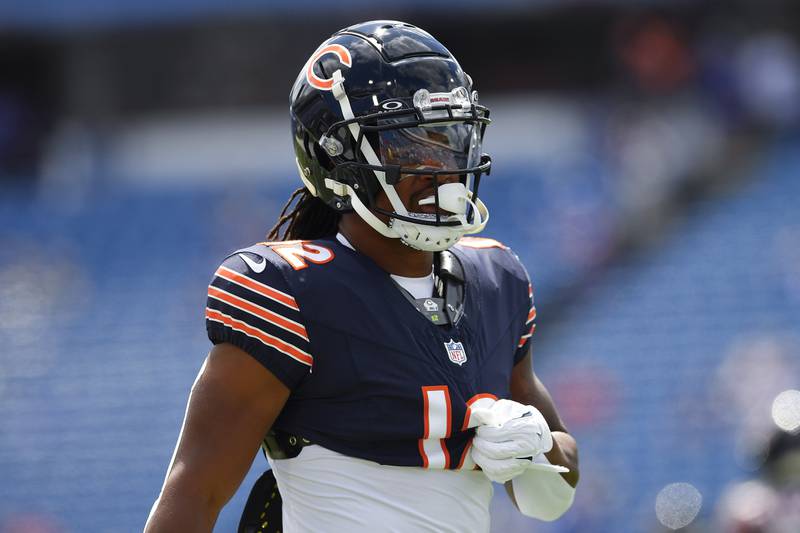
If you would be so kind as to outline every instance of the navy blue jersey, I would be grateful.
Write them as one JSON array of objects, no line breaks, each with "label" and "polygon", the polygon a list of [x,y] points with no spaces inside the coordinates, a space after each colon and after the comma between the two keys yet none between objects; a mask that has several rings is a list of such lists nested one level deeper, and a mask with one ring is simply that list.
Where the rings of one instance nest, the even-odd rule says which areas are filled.
[{"label": "navy blue jersey", "polygon": [[228,342],[249,353],[291,389],[291,395],[273,427],[343,454],[390,465],[447,468],[471,467],[467,452],[471,437],[470,406],[485,398],[508,398],[511,369],[525,355],[535,316],[528,274],[511,250],[491,239],[465,238],[451,250],[462,263],[466,279],[463,315],[456,324],[435,325],[411,304],[388,275],[369,258],[332,239],[258,244],[229,256],[218,269],[210,285],[206,321],[209,336],[213,343]]}]

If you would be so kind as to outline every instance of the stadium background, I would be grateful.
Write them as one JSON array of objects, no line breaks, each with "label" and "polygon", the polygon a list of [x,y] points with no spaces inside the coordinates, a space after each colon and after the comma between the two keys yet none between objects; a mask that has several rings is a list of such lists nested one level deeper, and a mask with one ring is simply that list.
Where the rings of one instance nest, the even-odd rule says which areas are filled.
[{"label": "stadium background", "polygon": [[[217,263],[230,251],[262,239],[291,190],[298,185],[288,132],[287,93],[296,73],[317,44],[340,27],[372,18],[401,19],[423,27],[445,42],[476,81],[482,99],[493,111],[485,145],[496,163],[482,190],[493,217],[486,232],[516,249],[533,277],[539,314],[534,361],[581,446],[582,481],[573,510],[553,525],[526,520],[513,510],[502,490],[496,490],[493,532],[655,532],[687,526],[684,531],[740,531],[733,524],[767,515],[762,531],[800,531],[799,504],[783,505],[798,490],[798,472],[766,476],[763,451],[772,434],[800,427],[800,326],[800,51],[800,5],[787,1],[514,1],[397,0],[384,8],[363,0],[283,0],[57,1],[0,2],[0,533],[121,532],[140,530],[160,487],[178,432],[189,388],[209,347],[202,323],[205,287]],[[221,515],[216,531],[233,531],[249,485],[265,463],[259,456],[243,487]]]}]

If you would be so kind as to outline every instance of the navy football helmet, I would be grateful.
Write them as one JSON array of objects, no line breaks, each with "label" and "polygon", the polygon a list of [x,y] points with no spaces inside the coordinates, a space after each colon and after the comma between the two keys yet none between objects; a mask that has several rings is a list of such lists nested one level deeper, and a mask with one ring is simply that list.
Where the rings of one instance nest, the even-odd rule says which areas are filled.
[{"label": "navy football helmet", "polygon": [[[477,196],[481,176],[490,172],[491,158],[480,151],[485,128],[490,122],[488,109],[480,105],[471,80],[448,50],[428,33],[412,25],[395,21],[371,21],[344,28],[322,43],[305,64],[291,91],[290,108],[293,139],[298,169],[306,188],[332,208],[341,212],[353,210],[375,230],[387,237],[398,238],[415,249],[438,251],[451,247],[463,235],[481,231],[488,220],[488,209]],[[410,212],[400,199],[394,187],[401,179],[415,175],[432,176],[434,194],[417,203],[436,206],[433,213]],[[393,208],[389,211],[376,207],[375,199],[382,190]],[[386,224],[376,213],[389,217]]]}]

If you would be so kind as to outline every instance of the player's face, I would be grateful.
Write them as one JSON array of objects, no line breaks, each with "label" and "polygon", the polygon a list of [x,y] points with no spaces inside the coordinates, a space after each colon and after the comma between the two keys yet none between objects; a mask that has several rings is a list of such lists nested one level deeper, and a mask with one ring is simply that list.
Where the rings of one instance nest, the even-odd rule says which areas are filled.
[{"label": "player's face", "polygon": [[[465,124],[440,125],[389,130],[380,132],[381,160],[385,165],[398,165],[403,169],[440,171],[450,169],[462,169],[473,165],[473,154],[479,152],[477,137],[474,126]],[[393,186],[409,212],[433,214],[437,212],[434,204],[419,205],[420,201],[433,196],[435,187],[458,180],[460,176],[456,174],[443,174],[435,177],[431,174],[410,174],[401,172],[400,181]],[[378,207],[389,211],[393,209],[382,191],[377,199]],[[446,211],[440,210],[440,215],[448,215]]]},{"label": "player's face", "polygon": [[[395,186],[398,195],[409,212],[436,214],[436,208],[434,204],[420,205],[419,202],[434,195],[434,187],[446,183],[458,181],[458,175],[439,175],[436,180],[430,175],[408,175],[400,180]],[[382,190],[377,200],[378,206],[388,211],[393,210],[384,192]],[[429,162],[430,168],[436,168],[437,162],[433,161]],[[440,214],[445,216],[449,214],[448,212],[440,209]],[[441,169],[446,167],[437,167]]]}]

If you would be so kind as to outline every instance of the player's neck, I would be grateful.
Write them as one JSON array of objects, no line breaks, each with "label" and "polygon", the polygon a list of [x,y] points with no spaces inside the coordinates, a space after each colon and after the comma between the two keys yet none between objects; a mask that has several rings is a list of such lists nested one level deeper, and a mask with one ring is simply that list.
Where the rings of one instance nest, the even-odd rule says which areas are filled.
[{"label": "player's neck", "polygon": [[433,253],[414,249],[404,244],[398,239],[388,238],[378,233],[357,216],[344,215],[339,225],[339,230],[357,251],[371,258],[377,265],[388,273],[406,277],[425,277],[431,272],[433,263]]}]

